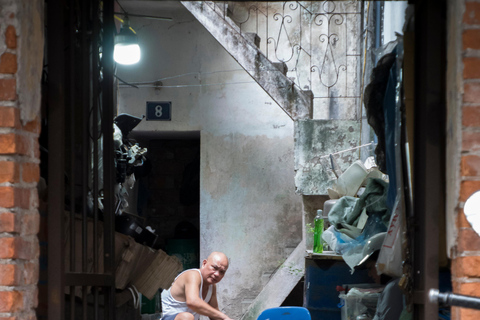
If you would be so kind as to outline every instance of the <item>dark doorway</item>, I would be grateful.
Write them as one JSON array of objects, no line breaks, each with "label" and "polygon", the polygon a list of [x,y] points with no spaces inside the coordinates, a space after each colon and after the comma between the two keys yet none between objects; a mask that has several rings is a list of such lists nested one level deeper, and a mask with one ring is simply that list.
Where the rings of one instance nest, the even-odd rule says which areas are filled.
[{"label": "dark doorway", "polygon": [[144,219],[145,226],[150,226],[158,236],[156,247],[165,251],[170,255],[175,255],[182,261],[184,269],[199,267],[199,245],[200,179],[200,132],[190,132],[188,133],[137,133],[133,135],[141,146],[147,148],[147,163],[141,171],[135,174],[136,180],[136,189],[131,196],[131,212]]}]

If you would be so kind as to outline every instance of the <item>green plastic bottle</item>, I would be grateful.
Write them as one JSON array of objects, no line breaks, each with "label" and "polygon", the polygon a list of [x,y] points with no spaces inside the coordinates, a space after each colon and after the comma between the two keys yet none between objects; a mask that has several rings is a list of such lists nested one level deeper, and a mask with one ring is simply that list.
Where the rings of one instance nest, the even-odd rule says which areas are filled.
[{"label": "green plastic bottle", "polygon": [[314,220],[314,241],[313,252],[316,253],[322,253],[323,251],[323,243],[322,236],[324,228],[324,223],[323,214],[322,210],[317,210],[317,214]]}]

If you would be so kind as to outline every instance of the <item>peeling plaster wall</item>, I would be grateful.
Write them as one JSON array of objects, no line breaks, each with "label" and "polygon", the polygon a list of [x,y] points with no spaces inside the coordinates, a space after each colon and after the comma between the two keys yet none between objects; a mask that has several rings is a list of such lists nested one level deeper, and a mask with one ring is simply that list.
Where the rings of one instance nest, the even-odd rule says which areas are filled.
[{"label": "peeling plaster wall", "polygon": [[331,161],[328,155],[333,154],[332,157],[343,173],[353,162],[359,159],[359,153],[357,149],[346,151],[359,145],[360,134],[360,121],[350,120],[301,120],[296,122],[295,135],[296,142],[295,149],[296,192],[303,195],[326,195],[333,182],[336,178],[331,168]]},{"label": "peeling plaster wall", "polygon": [[[239,318],[267,281],[270,275],[290,254],[302,238],[302,198],[295,194],[293,149],[294,143],[294,127],[293,122],[193,17],[183,8],[174,4],[162,10],[156,10],[160,2],[122,2],[122,6],[131,13],[173,17],[175,22],[170,22],[130,17],[131,25],[137,33],[142,50],[142,61],[136,66],[118,66],[117,75],[123,80],[129,82],[148,81],[185,74],[186,76],[161,80],[164,86],[159,91],[152,87],[135,88],[119,86],[118,113],[128,113],[138,117],[145,114],[145,101],[172,101],[172,121],[144,121],[134,130],[153,132],[190,131],[201,130],[200,241],[202,259],[215,249],[225,252],[230,259],[230,267],[224,279],[218,286],[220,308],[233,318]],[[185,84],[202,86],[167,88],[168,86]],[[219,83],[223,85],[206,85]]]}]

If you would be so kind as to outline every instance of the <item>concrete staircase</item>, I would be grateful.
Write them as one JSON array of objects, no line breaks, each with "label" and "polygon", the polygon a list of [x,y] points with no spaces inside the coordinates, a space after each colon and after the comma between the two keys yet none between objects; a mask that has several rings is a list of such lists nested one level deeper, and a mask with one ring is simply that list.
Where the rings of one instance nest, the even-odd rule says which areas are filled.
[{"label": "concrete staircase", "polygon": [[231,18],[226,14],[227,6],[223,7],[221,12],[215,9],[214,4],[201,1],[182,1],[182,3],[194,16],[214,37],[245,70],[265,91],[293,120],[308,119],[312,118],[312,101],[313,97],[310,91],[304,91],[299,88],[289,79],[285,75],[285,69],[283,64],[273,63],[269,60],[265,56],[255,44],[258,37],[254,34],[241,34],[240,29]]},{"label": "concrete staircase", "polygon": [[292,253],[273,275],[266,284],[263,289],[250,305],[248,309],[242,316],[241,320],[252,320],[257,319],[261,312],[266,309],[280,306],[304,275],[305,257],[305,240],[302,240]]}]

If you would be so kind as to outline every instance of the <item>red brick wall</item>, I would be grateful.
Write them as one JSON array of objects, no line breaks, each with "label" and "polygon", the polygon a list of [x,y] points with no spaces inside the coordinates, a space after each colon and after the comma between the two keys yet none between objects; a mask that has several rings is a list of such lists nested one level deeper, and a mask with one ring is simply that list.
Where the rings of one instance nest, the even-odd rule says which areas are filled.
[{"label": "red brick wall", "polygon": [[[452,258],[452,273],[453,289],[455,293],[480,297],[480,237],[473,229],[465,217],[462,207],[469,196],[480,189],[480,29],[480,2],[469,0],[465,2],[465,10],[463,14],[462,46],[463,78],[463,95],[461,103],[462,115],[462,139],[460,167],[460,186],[459,203],[456,221],[458,231],[455,254]],[[453,307],[452,312],[452,319],[473,320],[480,319],[480,310]]]},{"label": "red brick wall", "polygon": [[9,13],[8,17],[0,17],[3,22],[0,26],[0,32],[4,33],[4,44],[0,44],[0,48],[6,48],[0,55],[0,315],[0,319],[36,319],[35,310],[37,303],[37,287],[39,264],[39,245],[37,237],[39,225],[37,182],[39,181],[39,148],[38,141],[40,130],[40,122],[39,118],[26,123],[21,119],[18,97],[18,92],[22,89],[17,86],[18,81],[19,47],[19,35],[16,26],[16,18],[14,13]]}]

